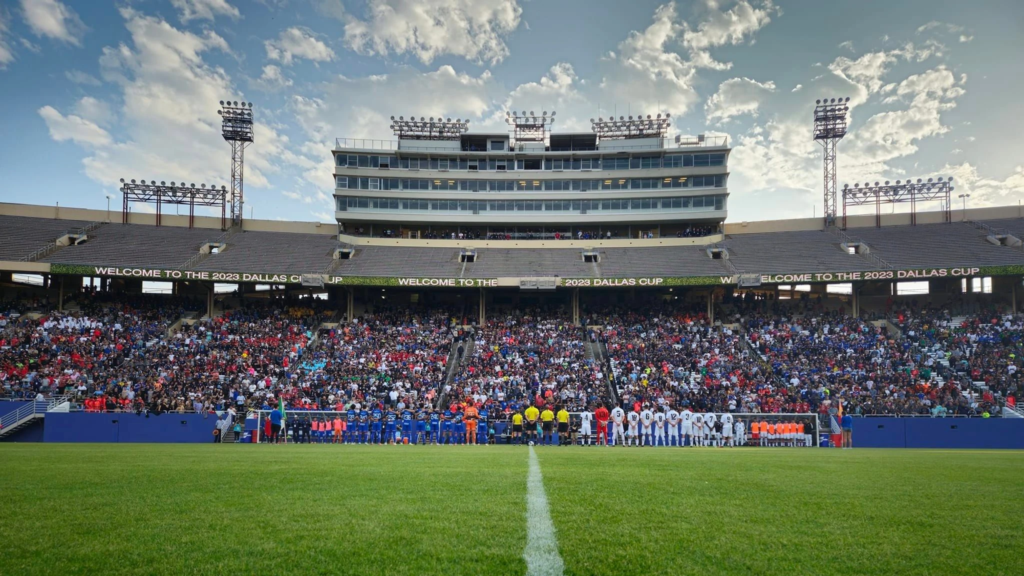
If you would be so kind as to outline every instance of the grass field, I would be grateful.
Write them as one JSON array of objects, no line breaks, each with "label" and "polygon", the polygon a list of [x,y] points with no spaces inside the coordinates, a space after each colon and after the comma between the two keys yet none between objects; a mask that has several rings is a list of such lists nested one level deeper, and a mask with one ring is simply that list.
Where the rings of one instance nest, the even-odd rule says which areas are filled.
[{"label": "grass field", "polygon": [[[0,574],[185,574],[526,574],[528,449],[520,447],[398,447],[195,445],[0,445]],[[565,574],[980,574],[1024,574],[1024,452],[752,449],[622,449],[537,447],[536,451]]]}]

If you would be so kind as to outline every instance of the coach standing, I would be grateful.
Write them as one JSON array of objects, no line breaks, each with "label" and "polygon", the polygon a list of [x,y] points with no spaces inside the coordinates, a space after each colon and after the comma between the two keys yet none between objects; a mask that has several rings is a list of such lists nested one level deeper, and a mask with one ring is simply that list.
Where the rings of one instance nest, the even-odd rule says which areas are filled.
[{"label": "coach standing", "polygon": [[281,429],[282,425],[283,415],[280,408],[276,408],[270,412],[271,433],[270,442],[275,443],[279,442]]},{"label": "coach standing", "polygon": [[842,444],[843,449],[852,448],[852,439],[853,417],[848,413],[844,413],[841,418]]}]

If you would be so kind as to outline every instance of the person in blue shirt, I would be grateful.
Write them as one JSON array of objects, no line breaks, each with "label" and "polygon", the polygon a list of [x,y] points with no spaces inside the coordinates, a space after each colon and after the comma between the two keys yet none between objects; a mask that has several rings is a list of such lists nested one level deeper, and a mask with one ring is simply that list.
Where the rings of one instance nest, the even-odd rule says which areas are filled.
[{"label": "person in blue shirt", "polygon": [[347,423],[345,433],[345,444],[351,444],[356,442],[356,436],[358,427],[357,424],[357,414],[355,410],[350,408],[346,414],[346,419]]},{"label": "person in blue shirt", "polygon": [[461,410],[456,412],[453,417],[454,423],[455,444],[464,444],[466,441],[465,434],[466,436],[466,427],[462,412]]},{"label": "person in blue shirt", "polygon": [[481,407],[478,412],[477,444],[487,444],[488,440],[488,411],[486,407]]},{"label": "person in blue shirt", "polygon": [[412,437],[414,422],[413,418],[414,416],[412,412],[408,407],[401,412],[402,428],[402,437],[411,442],[413,441]]},{"label": "person in blue shirt", "polygon": [[453,428],[453,422],[450,416],[446,411],[442,410],[440,414],[441,433],[440,444],[451,444]]},{"label": "person in blue shirt", "polygon": [[844,413],[841,419],[842,439],[842,448],[846,449],[848,448],[852,448],[852,439],[853,417],[848,413]]},{"label": "person in blue shirt", "polygon": [[279,408],[276,408],[270,412],[271,432],[270,442],[275,443],[279,442],[281,429],[282,428],[283,414]]},{"label": "person in blue shirt", "polygon": [[381,444],[382,412],[379,407],[375,406],[371,412],[371,443],[376,444]]},{"label": "person in blue shirt", "polygon": [[426,412],[424,407],[420,407],[416,414],[416,425],[415,431],[416,431],[414,443],[418,444],[422,444],[426,443],[425,435],[426,427]]},{"label": "person in blue shirt", "polygon": [[360,444],[364,444],[368,442],[369,417],[368,413],[365,409],[359,410],[358,419],[358,441]]},{"label": "person in blue shirt", "polygon": [[440,444],[440,419],[438,414],[435,410],[431,410],[429,414],[430,437],[429,442],[432,444]]},{"label": "person in blue shirt", "polygon": [[386,419],[385,435],[387,443],[393,443],[396,429],[397,415],[393,409],[389,408],[387,412]]}]

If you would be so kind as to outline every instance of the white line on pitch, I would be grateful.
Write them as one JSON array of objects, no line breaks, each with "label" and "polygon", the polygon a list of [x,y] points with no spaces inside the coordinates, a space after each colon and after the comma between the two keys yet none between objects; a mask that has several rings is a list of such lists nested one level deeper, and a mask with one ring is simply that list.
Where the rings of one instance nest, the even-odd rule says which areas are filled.
[{"label": "white line on pitch", "polygon": [[557,537],[550,513],[539,462],[533,448],[529,447],[529,463],[527,505],[527,544],[523,555],[527,566],[527,576],[562,576],[564,568],[564,563],[558,551]]}]

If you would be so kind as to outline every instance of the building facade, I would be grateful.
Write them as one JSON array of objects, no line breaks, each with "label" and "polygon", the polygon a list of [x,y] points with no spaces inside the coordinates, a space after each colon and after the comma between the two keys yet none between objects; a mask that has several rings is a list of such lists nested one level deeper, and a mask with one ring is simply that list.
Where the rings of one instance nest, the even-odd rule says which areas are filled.
[{"label": "building facade", "polygon": [[421,237],[430,233],[512,234],[548,237],[558,234],[628,237],[692,235],[695,230],[717,229],[727,216],[729,148],[724,136],[672,141],[662,135],[626,138],[603,138],[594,133],[549,133],[541,140],[516,141],[511,135],[465,133],[441,137],[384,141],[339,139],[334,150],[336,214],[341,230],[351,233]]}]

